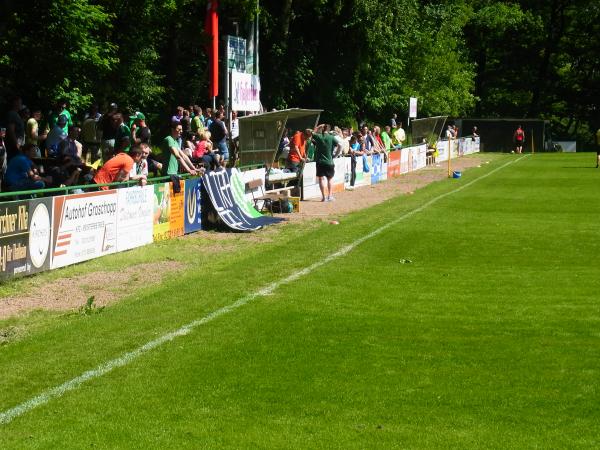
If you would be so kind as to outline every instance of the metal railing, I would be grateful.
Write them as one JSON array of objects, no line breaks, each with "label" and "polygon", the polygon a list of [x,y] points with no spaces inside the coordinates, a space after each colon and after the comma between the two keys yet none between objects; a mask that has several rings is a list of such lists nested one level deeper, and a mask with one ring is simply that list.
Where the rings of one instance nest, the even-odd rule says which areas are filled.
[{"label": "metal railing", "polygon": [[[130,180],[127,181],[108,183],[67,186],[52,188],[47,188],[34,190],[14,191],[0,192],[0,202],[22,199],[20,198],[22,197],[32,198],[56,195],[67,195],[73,191],[90,191],[97,190],[102,187],[116,188],[133,186],[134,185],[139,185],[139,180]],[[161,182],[170,181],[171,176],[162,176],[148,179],[146,184],[155,184]],[[190,174],[187,173],[183,174],[178,174],[177,176],[182,179],[193,178]]]}]

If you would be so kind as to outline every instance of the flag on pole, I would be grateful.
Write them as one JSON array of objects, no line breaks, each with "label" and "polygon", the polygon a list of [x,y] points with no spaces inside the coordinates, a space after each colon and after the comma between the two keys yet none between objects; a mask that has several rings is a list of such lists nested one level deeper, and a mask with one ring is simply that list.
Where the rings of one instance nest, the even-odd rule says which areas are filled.
[{"label": "flag on pole", "polygon": [[205,24],[205,32],[209,37],[208,51],[209,65],[209,97],[213,98],[217,96],[219,91],[219,72],[218,68],[219,58],[219,44],[218,21],[218,0],[208,0]]}]

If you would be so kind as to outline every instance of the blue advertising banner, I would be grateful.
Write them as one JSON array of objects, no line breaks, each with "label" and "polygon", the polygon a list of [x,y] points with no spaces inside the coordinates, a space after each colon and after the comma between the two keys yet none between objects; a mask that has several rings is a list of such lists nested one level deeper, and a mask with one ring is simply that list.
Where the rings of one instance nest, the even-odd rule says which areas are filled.
[{"label": "blue advertising banner", "polygon": [[372,159],[371,184],[375,184],[381,181],[382,175],[383,163],[383,159],[381,154],[372,154]]},{"label": "blue advertising banner", "polygon": [[281,221],[284,219],[267,216],[252,217],[245,213],[244,209],[238,204],[232,190],[231,179],[231,170],[207,172],[202,178],[203,188],[208,198],[202,203],[203,207],[203,215],[216,225],[219,219],[229,228],[238,231],[250,231],[259,229],[264,226],[273,224]]},{"label": "blue advertising banner", "polygon": [[184,208],[185,212],[184,233],[186,234],[202,230],[201,229],[201,214],[202,210],[201,205],[201,194],[202,182],[201,178],[185,179],[184,198]]}]

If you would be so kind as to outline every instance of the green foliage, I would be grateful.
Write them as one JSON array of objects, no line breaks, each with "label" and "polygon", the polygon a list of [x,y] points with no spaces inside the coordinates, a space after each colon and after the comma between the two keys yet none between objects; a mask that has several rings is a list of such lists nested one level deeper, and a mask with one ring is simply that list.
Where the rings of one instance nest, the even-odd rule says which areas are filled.
[{"label": "green foliage", "polygon": [[[266,108],[312,107],[325,109],[324,119],[344,124],[367,116],[370,122],[387,120],[393,111],[405,116],[410,96],[419,98],[419,115],[542,117],[552,119],[555,131],[563,137],[591,141],[591,131],[600,125],[600,58],[600,5],[590,0],[524,0],[519,2],[494,0],[305,0],[221,0],[220,5],[220,33],[246,35],[254,13],[260,12],[260,48],[262,101]],[[203,32],[206,1],[172,0],[162,2],[105,0],[80,0],[19,2],[7,0],[0,21],[0,96],[20,92],[28,103],[49,106],[58,98],[66,98],[77,113],[93,101],[105,104],[114,101],[131,110],[144,110],[153,117],[168,115],[175,104],[213,103],[206,95],[208,72],[205,44],[209,41]]]}]

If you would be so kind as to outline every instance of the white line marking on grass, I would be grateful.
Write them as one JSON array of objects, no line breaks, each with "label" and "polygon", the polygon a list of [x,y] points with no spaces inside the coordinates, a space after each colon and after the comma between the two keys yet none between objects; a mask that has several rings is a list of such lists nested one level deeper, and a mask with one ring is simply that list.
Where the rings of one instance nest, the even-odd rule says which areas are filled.
[{"label": "white line marking on grass", "polygon": [[0,425],[7,424],[16,418],[39,406],[46,404],[53,399],[61,397],[66,393],[76,389],[84,383],[88,381],[102,376],[117,368],[125,366],[144,354],[178,337],[187,335],[196,328],[239,308],[259,297],[270,295],[278,288],[283,285],[295,281],[334,260],[347,254],[361,244],[402,221],[422,211],[437,202],[449,196],[465,189],[473,184],[518,161],[530,155],[526,155],[509,162],[453,190],[440,195],[413,210],[408,212],[380,227],[309,266],[270,284],[255,292],[241,298],[229,305],[216,310],[200,319],[191,322],[173,331],[147,343],[130,352],[126,353],[115,359],[108,361],[93,369],[85,372],[79,376],[46,391],[12,408],[0,413]]}]

